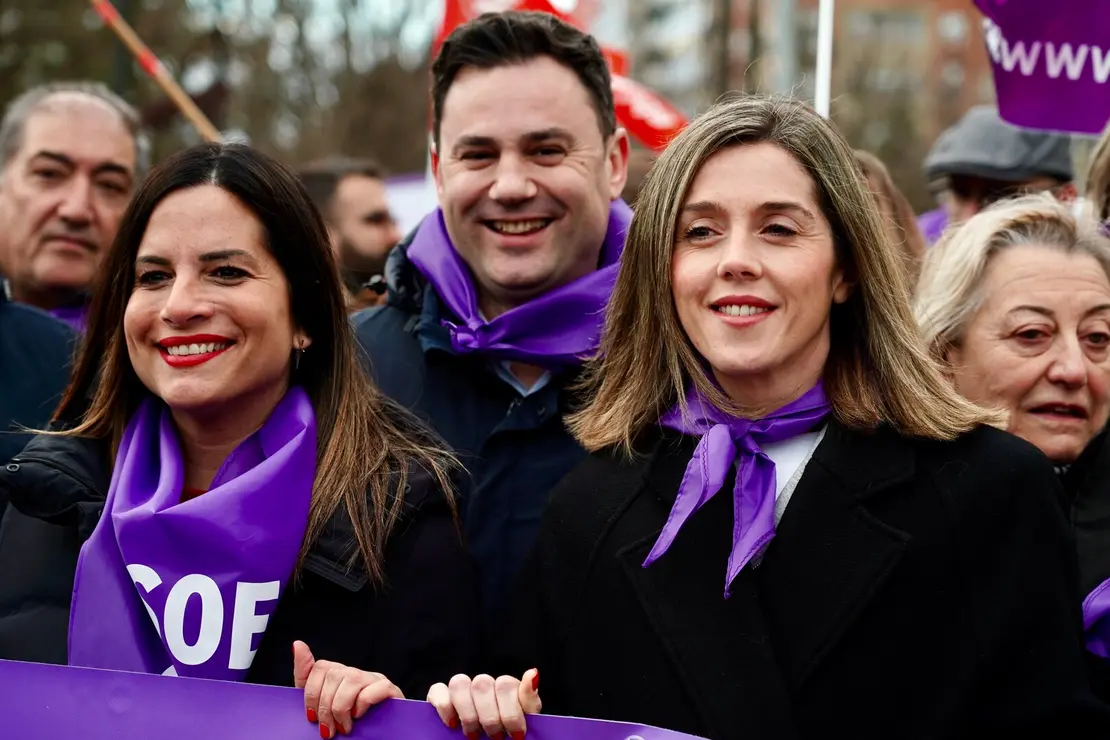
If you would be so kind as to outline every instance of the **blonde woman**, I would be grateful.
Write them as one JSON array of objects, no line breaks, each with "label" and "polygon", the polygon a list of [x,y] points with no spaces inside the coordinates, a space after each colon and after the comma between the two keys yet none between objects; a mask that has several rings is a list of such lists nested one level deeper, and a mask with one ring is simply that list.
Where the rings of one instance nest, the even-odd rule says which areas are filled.
[{"label": "blonde woman", "polygon": [[1095,217],[1104,225],[1110,222],[1110,123],[1100,138],[1091,156],[1085,189],[1085,198]]},{"label": "blonde woman", "polygon": [[660,157],[641,192],[607,319],[600,358],[588,374],[592,401],[571,420],[575,435],[593,454],[557,487],[508,621],[517,634],[506,639],[524,679],[456,676],[428,695],[445,723],[517,737],[526,730],[524,712],[547,712],[644,723],[722,740],[810,737],[1073,737],[1110,728],[1085,684],[1074,565],[1053,468],[1031,445],[989,426],[990,415],[954,392],[921,342],[914,326],[905,278],[846,142],[828,122],[799,103],[748,97],[718,105],[688,127]]},{"label": "blonde woman", "polygon": [[[1002,202],[975,216],[934,248],[925,264],[916,304],[919,323],[935,357],[946,364],[956,390],[973,401],[1007,411],[1008,430],[1039,447],[1060,470],[1079,549],[1081,581],[1088,649],[1103,660],[1110,658],[1110,453],[1103,431],[1110,415],[1110,240],[1098,233],[1097,225],[1043,194]],[[1099,694],[1110,700],[1110,672],[1099,668]]]}]

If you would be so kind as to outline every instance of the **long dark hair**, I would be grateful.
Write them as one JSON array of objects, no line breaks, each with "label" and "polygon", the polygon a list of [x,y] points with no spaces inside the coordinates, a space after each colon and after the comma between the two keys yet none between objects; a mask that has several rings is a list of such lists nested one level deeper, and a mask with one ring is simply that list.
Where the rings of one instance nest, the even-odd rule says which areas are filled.
[{"label": "long dark hair", "polygon": [[414,417],[384,397],[359,364],[335,261],[324,222],[295,174],[276,160],[244,145],[203,144],[184,150],[156,167],[133,198],[98,276],[89,313],[86,338],[55,422],[67,428],[66,434],[110,440],[114,455],[127,423],[148,392],[132,368],[126,348],[122,318],[133,290],[137,253],[152,212],[170,193],[203,185],[219,186],[251,210],[262,224],[267,246],[288,281],[292,320],[313,339],[296,369],[295,382],[306,390],[316,413],[318,441],[316,477],[301,560],[339,506],[344,504],[354,526],[360,556],[372,581],[381,584],[384,544],[403,511],[408,472],[416,465],[431,473],[450,497],[450,472],[456,461]]}]

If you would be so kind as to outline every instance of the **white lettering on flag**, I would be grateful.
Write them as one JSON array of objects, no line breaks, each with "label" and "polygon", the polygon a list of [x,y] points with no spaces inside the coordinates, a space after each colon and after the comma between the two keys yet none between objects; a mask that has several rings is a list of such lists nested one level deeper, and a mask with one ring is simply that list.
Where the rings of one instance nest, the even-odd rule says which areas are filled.
[{"label": "white lettering on flag", "polygon": [[1110,50],[1104,51],[1102,48],[1095,46],[1092,53],[1093,70],[1095,81],[1101,84],[1105,84],[1110,78]]},{"label": "white lettering on flag", "polygon": [[1089,51],[1089,47],[1085,44],[1078,46],[1078,53],[1074,53],[1071,44],[1065,43],[1058,48],[1050,41],[1046,46],[1046,64],[1049,77],[1055,79],[1059,78],[1062,70],[1066,65],[1068,78],[1072,80],[1078,80],[1082,75]]},{"label": "white lettering on flag", "polygon": [[1033,76],[1039,58],[1042,45],[1040,41],[1032,42],[1031,51],[1027,52],[1024,42],[1019,41],[1011,46],[1003,37],[1001,41],[1001,64],[1008,73],[1014,71],[1015,66],[1020,66],[1021,73],[1026,76]]}]

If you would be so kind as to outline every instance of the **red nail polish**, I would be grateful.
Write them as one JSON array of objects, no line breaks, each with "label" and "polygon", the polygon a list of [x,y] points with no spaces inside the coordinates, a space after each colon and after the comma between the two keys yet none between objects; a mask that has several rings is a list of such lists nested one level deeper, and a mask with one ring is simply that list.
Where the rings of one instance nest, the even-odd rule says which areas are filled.
[{"label": "red nail polish", "polygon": [[538,669],[535,669],[535,674],[532,683],[532,687],[534,692],[538,692],[540,677]]},{"label": "red nail polish", "polygon": [[465,734],[467,740],[478,740],[480,736],[479,731],[473,731]]},{"label": "red nail polish", "polygon": [[449,720],[448,725],[449,729],[456,729],[459,725],[459,721],[457,717],[453,717]]},{"label": "red nail polish", "polygon": [[511,740],[524,740],[525,736],[525,732],[521,731],[518,731],[511,734]]},{"label": "red nail polish", "polygon": [[504,733],[502,732],[498,732],[493,736],[491,740],[504,740]]},{"label": "red nail polish", "polygon": [[330,740],[331,736],[331,732],[326,724],[320,724],[320,735],[323,740]]},{"label": "red nail polish", "polygon": [[309,708],[306,711],[308,721],[315,724],[318,720],[317,713],[313,709]]}]

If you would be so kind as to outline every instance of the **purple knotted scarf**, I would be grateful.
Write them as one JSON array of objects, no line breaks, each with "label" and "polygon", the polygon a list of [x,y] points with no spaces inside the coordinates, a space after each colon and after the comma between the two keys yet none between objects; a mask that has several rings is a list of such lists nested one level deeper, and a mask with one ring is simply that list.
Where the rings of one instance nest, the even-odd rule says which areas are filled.
[{"label": "purple knotted scarf", "polygon": [[628,205],[618,200],[611,204],[608,228],[602,248],[599,269],[573,282],[559,287],[487,321],[480,316],[472,276],[450,240],[440,208],[429,215],[420,225],[407,252],[408,258],[432,286],[440,298],[461,323],[443,322],[450,331],[453,350],[459,354],[477,353],[496,359],[523,362],[554,370],[578,365],[598,348],[605,307],[617,276],[619,261],[632,212]]},{"label": "purple knotted scarf", "polygon": [[692,385],[687,394],[688,415],[684,416],[678,405],[662,417],[659,423],[664,427],[701,438],[687,467],[668,520],[643,565],[649,566],[665,553],[686,521],[722,488],[733,465],[737,467],[733,496],[734,504],[733,547],[729,558],[724,595],[729,598],[731,583],[743,568],[775,535],[774,515],[776,492],[776,472],[774,463],[761,448],[762,444],[780,442],[813,430],[831,411],[820,383],[795,401],[757,420],[732,417],[708,403]]},{"label": "purple knotted scarf", "polygon": [[1110,659],[1110,579],[1102,583],[1089,594],[1084,601],[1082,607],[1085,642],[1088,651],[1105,659]]},{"label": "purple knotted scarf", "polygon": [[182,502],[184,460],[170,411],[159,399],[146,398],[130,421],[122,438],[102,518],[79,554],[69,624],[69,664],[74,666],[234,681],[245,679],[262,634],[295,567],[306,528],[316,464],[316,432],[314,411],[305,391],[297,386],[290,389],[261,428],[236,448],[220,468],[208,493]]}]

